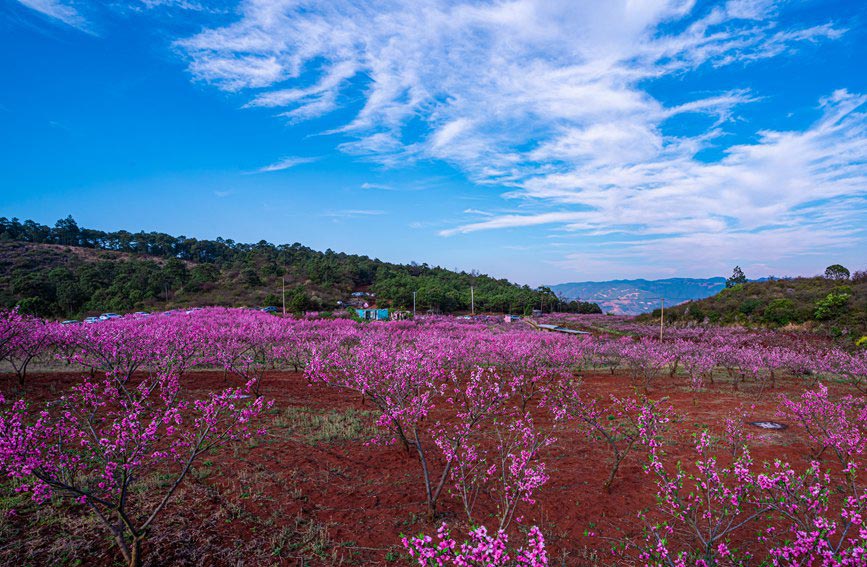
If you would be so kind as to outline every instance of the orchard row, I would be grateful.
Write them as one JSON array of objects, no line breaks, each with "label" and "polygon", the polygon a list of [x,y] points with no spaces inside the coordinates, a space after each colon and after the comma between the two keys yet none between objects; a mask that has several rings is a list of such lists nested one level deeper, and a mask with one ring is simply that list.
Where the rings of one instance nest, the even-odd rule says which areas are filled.
[{"label": "orchard row", "polygon": [[[561,436],[579,433],[607,448],[610,468],[602,490],[612,490],[624,459],[644,459],[648,476],[655,479],[658,506],[642,514],[643,535],[617,541],[613,551],[629,560],[654,565],[739,565],[755,559],[780,564],[814,561],[829,565],[865,565],[867,494],[858,477],[867,444],[867,415],[863,395],[831,396],[821,380],[845,381],[855,393],[867,379],[867,356],[819,346],[810,340],[725,329],[687,330],[660,341],[645,331],[634,336],[546,334],[531,327],[436,318],[364,325],[347,319],[287,319],[247,310],[207,309],[184,315],[115,320],[96,325],[60,325],[5,311],[0,318],[0,355],[17,374],[19,390],[27,391],[26,372],[31,363],[68,365],[83,370],[79,385],[41,408],[22,399],[4,408],[0,422],[0,468],[39,503],[57,501],[87,507],[101,521],[129,565],[140,565],[148,532],[202,453],[267,432],[254,424],[267,407],[268,371],[303,370],[309,381],[357,392],[378,410],[376,443],[393,444],[417,462],[419,494],[432,520],[447,506],[458,506],[464,526],[490,525],[466,529],[466,538],[456,538],[444,523],[435,535],[404,536],[404,547],[420,565],[548,565],[544,536],[537,527],[522,528],[521,517],[531,511],[535,496],[549,481],[545,457]],[[780,414],[803,428],[818,460],[805,468],[779,462],[753,465],[741,418],[732,415],[722,432],[703,432],[695,441],[695,465],[683,465],[666,456],[666,440],[679,418],[665,402],[648,397],[656,387],[676,383],[699,393],[719,379],[765,391],[782,379],[801,381],[804,395],[780,400]],[[583,392],[580,375],[587,372],[626,373],[635,385],[633,396],[598,399]],[[199,399],[192,398],[186,387],[198,368],[223,370],[237,385]],[[168,486],[142,483],[154,470],[172,479]],[[527,530],[525,544],[512,546],[508,536]],[[830,461],[824,472],[819,457]]]},{"label": "orchard row", "polygon": [[867,351],[852,353],[793,335],[728,328],[696,328],[671,330],[663,341],[646,332],[654,327],[631,324],[632,335],[606,334],[575,336],[538,332],[528,325],[484,324],[444,317],[370,325],[359,324],[346,318],[322,319],[282,318],[250,310],[214,308],[169,317],[127,318],[91,325],[64,325],[27,316],[12,311],[0,312],[0,361],[7,361],[24,388],[28,368],[35,361],[57,360],[128,379],[137,371],[165,371],[180,375],[190,368],[222,368],[258,385],[265,371],[306,368],[313,355],[348,353],[347,347],[361,342],[398,353],[407,344],[423,353],[426,362],[444,370],[468,370],[476,366],[501,368],[535,381],[551,373],[591,370],[625,371],[647,391],[659,377],[682,380],[696,391],[721,376],[731,379],[734,387],[748,380],[760,388],[771,387],[781,372],[811,381],[828,374],[862,388],[867,380]]}]

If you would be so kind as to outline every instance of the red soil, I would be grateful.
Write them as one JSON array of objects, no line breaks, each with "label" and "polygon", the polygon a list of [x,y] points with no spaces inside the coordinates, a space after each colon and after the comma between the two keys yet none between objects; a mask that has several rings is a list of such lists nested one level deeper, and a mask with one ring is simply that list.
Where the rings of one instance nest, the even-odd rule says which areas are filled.
[{"label": "red soil", "polygon": [[[398,534],[433,533],[441,519],[460,523],[462,516],[459,502],[444,493],[440,500],[443,517],[432,523],[426,517],[418,459],[398,446],[367,445],[364,439],[310,445],[302,436],[268,422],[275,418],[269,414],[264,420],[269,429],[269,438],[256,446],[224,450],[198,463],[208,474],[192,476],[159,521],[145,552],[148,565],[309,565],[372,565],[405,563]],[[637,512],[654,504],[655,484],[643,471],[645,455],[637,450],[622,464],[609,495],[601,488],[609,470],[608,447],[572,430],[557,433],[558,441],[543,454],[551,479],[537,494],[537,505],[522,507],[524,525],[538,524],[543,531],[554,564],[575,565],[607,564],[608,540],[584,535],[588,528],[614,538],[618,529],[634,536],[642,531]],[[679,385],[665,385],[662,379],[650,397],[667,398],[681,418],[671,429],[673,443],[666,447],[668,454],[687,463],[695,460],[690,437],[704,426],[721,434],[725,416],[744,410],[748,421],[775,419],[779,394],[799,395],[805,385],[789,379],[763,395],[733,390],[730,384],[719,384],[696,396]],[[52,538],[73,538],[64,544],[67,559],[88,564],[113,564],[120,556],[95,523],[69,529],[75,523],[68,519],[58,527],[42,526],[45,513],[23,505],[0,533],[0,564],[44,563],[58,560],[49,549]],[[301,373],[270,373],[263,384],[266,397],[275,399],[275,409],[308,408],[313,412],[373,410],[356,395],[321,385],[309,385]],[[747,427],[753,435],[751,450],[756,463],[781,459],[800,467],[810,456],[803,431],[795,425],[777,432]],[[79,379],[75,373],[47,373],[28,376],[28,399],[52,399]],[[634,393],[627,376],[584,375],[584,390],[600,397]],[[222,372],[194,372],[183,379],[194,396],[226,386]],[[8,399],[13,376],[0,378]],[[547,427],[551,422],[540,413],[536,423]],[[75,518],[87,516],[83,509],[69,513]],[[92,538],[78,546],[74,538]],[[29,544],[18,538],[34,539]]]}]

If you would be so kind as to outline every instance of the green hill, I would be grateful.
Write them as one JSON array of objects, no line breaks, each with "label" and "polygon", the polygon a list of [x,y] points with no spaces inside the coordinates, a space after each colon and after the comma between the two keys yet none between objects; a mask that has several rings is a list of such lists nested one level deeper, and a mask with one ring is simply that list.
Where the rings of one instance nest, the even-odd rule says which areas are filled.
[{"label": "green hill", "polygon": [[418,311],[454,312],[470,310],[470,286],[474,288],[475,310],[521,312],[541,307],[548,311],[556,305],[561,311],[601,312],[597,305],[580,302],[561,303],[548,288],[533,289],[477,273],[457,272],[423,264],[394,264],[359,255],[313,250],[300,244],[276,245],[263,241],[251,245],[223,239],[203,240],[154,232],[107,232],[79,227],[70,216],[50,227],[30,221],[0,218],[0,307],[18,306],[25,311],[47,317],[71,317],[100,312],[160,309],[197,305],[224,305],[228,306],[281,305],[281,292],[285,279],[287,311],[336,310],[356,291],[375,294],[364,299],[381,307],[411,308],[415,290]]},{"label": "green hill", "polygon": [[[714,296],[676,306],[665,311],[666,323],[706,322],[720,324],[736,324],[774,328],[789,327],[802,327],[835,336],[845,336],[855,340],[867,334],[867,272],[861,271],[844,278],[842,273],[838,279],[827,277],[806,277],[786,279],[774,279],[741,283],[724,289]],[[659,309],[644,318],[659,318]]]}]

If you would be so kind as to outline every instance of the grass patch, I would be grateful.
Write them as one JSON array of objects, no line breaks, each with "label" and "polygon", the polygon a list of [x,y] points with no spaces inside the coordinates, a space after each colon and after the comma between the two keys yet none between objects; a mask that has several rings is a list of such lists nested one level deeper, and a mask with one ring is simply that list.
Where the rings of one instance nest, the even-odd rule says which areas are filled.
[{"label": "grass patch", "polygon": [[298,438],[303,442],[310,445],[356,441],[369,439],[377,433],[372,423],[376,412],[350,409],[344,411],[332,410],[319,410],[302,407],[287,407],[274,420],[274,426],[282,431],[285,435]]}]

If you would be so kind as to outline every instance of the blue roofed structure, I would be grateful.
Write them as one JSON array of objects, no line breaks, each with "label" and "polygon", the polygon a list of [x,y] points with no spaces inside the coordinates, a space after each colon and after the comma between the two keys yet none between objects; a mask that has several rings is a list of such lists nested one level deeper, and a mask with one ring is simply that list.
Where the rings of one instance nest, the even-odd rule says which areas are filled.
[{"label": "blue roofed structure", "polygon": [[364,320],[389,320],[389,309],[356,309],[357,316]]}]

